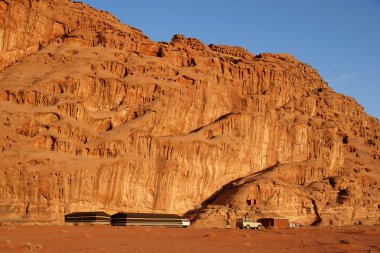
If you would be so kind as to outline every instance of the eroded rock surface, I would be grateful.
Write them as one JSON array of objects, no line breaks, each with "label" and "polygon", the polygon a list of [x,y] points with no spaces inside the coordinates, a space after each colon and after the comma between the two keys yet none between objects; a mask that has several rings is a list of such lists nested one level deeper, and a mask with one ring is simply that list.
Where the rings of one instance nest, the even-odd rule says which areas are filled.
[{"label": "eroded rock surface", "polygon": [[284,216],[297,223],[331,225],[379,223],[380,126],[378,120],[370,116],[351,98],[335,93],[313,68],[286,54],[253,54],[239,47],[207,45],[196,39],[175,35],[170,43],[152,41],[137,29],[119,23],[117,19],[105,12],[98,11],[84,4],[58,0],[22,1],[0,0],[0,7],[0,160],[0,211],[2,220],[35,221],[63,221],[63,214],[84,210],[164,212],[187,213],[195,219],[195,226],[232,226],[235,218],[245,216],[255,217]]}]

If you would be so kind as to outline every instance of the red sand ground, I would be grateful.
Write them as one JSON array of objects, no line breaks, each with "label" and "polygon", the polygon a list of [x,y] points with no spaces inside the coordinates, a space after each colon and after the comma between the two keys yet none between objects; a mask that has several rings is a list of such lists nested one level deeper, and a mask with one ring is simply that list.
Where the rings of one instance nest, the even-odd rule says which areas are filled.
[{"label": "red sand ground", "polygon": [[380,252],[380,227],[372,227],[308,228],[292,229],[264,230],[212,229],[145,227],[80,226],[49,226],[27,225],[1,225],[0,230],[0,252],[51,252],[55,253],[64,252],[127,252],[137,253],[154,252],[195,252],[199,253],[206,252],[229,252],[313,252]]}]

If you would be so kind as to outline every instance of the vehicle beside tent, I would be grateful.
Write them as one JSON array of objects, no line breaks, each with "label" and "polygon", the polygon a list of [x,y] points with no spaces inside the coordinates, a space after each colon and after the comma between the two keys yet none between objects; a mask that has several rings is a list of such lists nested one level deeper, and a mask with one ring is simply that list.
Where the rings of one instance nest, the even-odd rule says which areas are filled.
[{"label": "vehicle beside tent", "polygon": [[242,229],[244,228],[247,229],[262,229],[263,227],[263,226],[260,222],[256,222],[253,220],[249,218],[241,218],[236,220],[236,226]]}]

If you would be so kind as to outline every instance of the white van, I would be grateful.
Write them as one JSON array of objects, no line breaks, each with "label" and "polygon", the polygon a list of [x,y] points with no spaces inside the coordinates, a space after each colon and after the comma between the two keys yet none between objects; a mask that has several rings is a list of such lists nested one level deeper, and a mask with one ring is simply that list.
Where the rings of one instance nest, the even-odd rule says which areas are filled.
[{"label": "white van", "polygon": [[241,229],[245,228],[246,229],[260,229],[264,228],[262,224],[258,222],[256,222],[248,218],[241,218],[243,219],[238,219],[236,223],[237,227],[241,228]]}]

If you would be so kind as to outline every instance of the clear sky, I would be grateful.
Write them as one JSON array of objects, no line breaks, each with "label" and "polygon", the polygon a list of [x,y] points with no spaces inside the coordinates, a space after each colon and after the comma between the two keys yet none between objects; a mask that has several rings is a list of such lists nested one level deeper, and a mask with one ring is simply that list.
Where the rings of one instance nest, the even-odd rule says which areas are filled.
[{"label": "clear sky", "polygon": [[115,0],[111,1],[99,0],[81,0],[96,8],[109,11],[124,23],[140,29],[154,41],[170,41],[173,34],[183,34],[187,37],[195,37],[207,44],[221,44],[242,46],[255,54],[264,52],[281,53],[289,53],[316,69],[335,91],[355,98],[365,109],[370,115],[380,118],[380,0],[190,0]]}]

